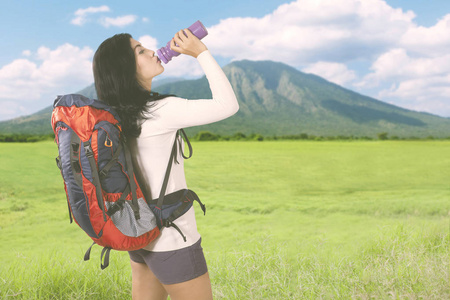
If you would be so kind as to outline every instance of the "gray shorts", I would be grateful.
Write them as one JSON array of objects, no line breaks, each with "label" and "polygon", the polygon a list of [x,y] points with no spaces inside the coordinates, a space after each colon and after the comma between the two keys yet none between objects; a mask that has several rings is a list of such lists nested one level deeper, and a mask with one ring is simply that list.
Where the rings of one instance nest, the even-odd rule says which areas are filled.
[{"label": "gray shorts", "polygon": [[206,262],[201,245],[201,237],[196,243],[188,247],[177,250],[162,252],[153,252],[142,249],[134,251],[129,251],[130,258],[133,262],[146,264],[151,270],[162,284],[174,284],[186,281],[199,277],[207,272],[207,267]]}]

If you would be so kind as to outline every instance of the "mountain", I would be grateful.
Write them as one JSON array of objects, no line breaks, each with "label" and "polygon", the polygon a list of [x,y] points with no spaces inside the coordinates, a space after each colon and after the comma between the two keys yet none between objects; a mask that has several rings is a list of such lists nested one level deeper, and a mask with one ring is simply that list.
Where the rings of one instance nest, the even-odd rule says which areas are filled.
[{"label": "mountain", "polygon": [[[388,132],[390,136],[396,135],[402,137],[425,137],[431,135],[437,137],[450,137],[450,119],[400,108],[354,92],[327,81],[319,76],[303,73],[287,65],[270,61],[252,61],[244,60],[232,63],[224,67],[224,71],[231,82],[240,104],[240,111],[231,118],[217,123],[193,128],[188,130],[188,134],[193,134],[201,130],[207,130],[222,134],[232,134],[237,132],[250,133],[259,133],[266,136],[273,135],[284,135],[305,133],[316,135],[330,136],[342,135],[369,136],[373,137],[382,132]],[[174,94],[190,99],[211,97],[207,81],[205,77],[197,80],[185,81],[170,85],[163,85],[157,88],[157,92]]]},{"label": "mountain", "polygon": [[[315,75],[303,73],[287,65],[270,61],[252,61],[244,60],[231,63],[223,68],[232,85],[240,104],[240,110],[235,116],[217,123],[186,129],[189,135],[205,130],[224,135],[231,135],[237,132],[246,134],[257,133],[267,136],[297,134],[303,133],[326,136],[347,135],[375,137],[379,132],[388,132],[390,136],[408,137],[412,136],[421,137],[431,136],[442,137],[450,137],[450,119],[400,108],[354,92],[327,81]],[[51,133],[50,122],[51,106],[32,115],[0,123],[0,133]],[[156,92],[171,94],[190,99],[212,98],[206,77],[194,80],[186,80],[175,82],[161,82],[152,86]],[[93,85],[79,92],[89,97],[96,97]]]}]

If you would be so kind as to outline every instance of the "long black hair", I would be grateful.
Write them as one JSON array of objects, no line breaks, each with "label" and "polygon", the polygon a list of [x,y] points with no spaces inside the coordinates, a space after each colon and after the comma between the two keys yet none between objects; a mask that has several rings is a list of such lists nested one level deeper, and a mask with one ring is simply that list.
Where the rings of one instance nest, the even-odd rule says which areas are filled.
[{"label": "long black hair", "polygon": [[119,115],[122,125],[123,132],[126,137],[138,137],[141,132],[141,122],[146,119],[145,114],[149,107],[149,102],[161,99],[167,97],[167,95],[163,95],[146,90],[139,84],[136,78],[136,66],[135,55],[131,45],[131,35],[126,33],[121,33],[109,38],[102,42],[95,53],[93,61],[93,71],[96,91],[98,98],[113,107]]}]

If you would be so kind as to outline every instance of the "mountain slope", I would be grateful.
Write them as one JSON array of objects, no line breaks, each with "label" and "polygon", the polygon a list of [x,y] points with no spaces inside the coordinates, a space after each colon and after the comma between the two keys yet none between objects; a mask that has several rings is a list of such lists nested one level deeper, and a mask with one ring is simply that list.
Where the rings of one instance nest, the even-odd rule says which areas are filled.
[{"label": "mountain slope", "polygon": [[[250,61],[244,60],[227,65],[224,70],[234,89],[240,104],[240,111],[233,117],[218,123],[195,128],[188,130],[191,134],[203,129],[224,134],[231,134],[239,131],[245,133],[260,133],[264,135],[281,135],[307,133],[317,135],[338,135],[375,136],[381,132],[387,132],[391,135],[396,135],[406,137],[412,136],[425,137],[431,135],[435,136],[446,137],[450,135],[450,120],[445,118],[403,109],[354,92],[329,82],[318,76],[303,73],[287,65],[270,61]],[[191,98],[207,98],[211,97],[205,77],[194,81],[187,81],[173,85],[163,85],[157,88],[158,92],[175,94],[182,97]]]},{"label": "mountain slope", "polygon": [[[231,63],[223,68],[231,83],[240,104],[240,111],[234,116],[221,122],[187,129],[188,134],[192,135],[201,130],[207,130],[221,134],[230,135],[240,131],[246,134],[257,133],[265,135],[284,135],[305,133],[324,136],[335,135],[375,136],[381,132],[387,132],[392,136],[408,137],[412,136],[423,137],[429,136],[444,137],[450,136],[450,119],[400,108],[354,92],[329,82],[318,76],[303,73],[287,65],[270,61],[251,61],[246,60]],[[51,133],[50,122],[51,106],[35,114],[5,122],[0,122],[0,132]],[[154,85],[154,90],[161,93],[173,94],[190,99],[212,98],[206,76],[199,79],[165,83],[161,82],[159,86]],[[95,97],[95,89],[91,86],[79,92],[89,97]]]}]

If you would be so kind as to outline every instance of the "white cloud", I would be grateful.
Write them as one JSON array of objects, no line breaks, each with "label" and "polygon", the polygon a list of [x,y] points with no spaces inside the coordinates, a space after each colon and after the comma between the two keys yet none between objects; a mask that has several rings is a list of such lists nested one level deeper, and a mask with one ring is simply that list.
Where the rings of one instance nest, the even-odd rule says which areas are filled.
[{"label": "white cloud", "polygon": [[408,108],[430,112],[442,115],[450,116],[450,54],[446,54],[441,56],[433,56],[427,57],[423,55],[413,55],[409,53],[404,49],[398,48],[389,51],[380,56],[372,65],[371,70],[374,71],[366,75],[358,85],[362,87],[380,87],[384,85],[391,87],[382,89],[378,93],[378,98],[385,101]]},{"label": "white cloud", "polygon": [[371,72],[365,76],[357,85],[361,87],[374,88],[379,88],[377,97],[384,101],[388,101],[393,104],[416,110],[424,111],[445,116],[450,116],[450,13],[429,28],[412,24],[401,37],[398,43],[375,59],[370,68]]},{"label": "white cloud", "polygon": [[405,12],[399,9],[394,9],[381,0],[300,0],[279,6],[274,12],[261,18],[230,18],[223,20],[218,24],[208,28],[210,34],[207,38],[208,46],[217,54],[235,59],[249,59],[260,60],[269,59],[283,62],[298,67],[318,61],[332,61],[342,63],[357,59],[369,59],[387,50],[393,44],[397,43],[406,30],[412,25],[412,21],[415,16],[413,12]]},{"label": "white cloud", "polygon": [[331,82],[335,83],[339,85],[345,85],[350,82],[356,79],[355,71],[349,69],[345,64],[330,62],[319,62],[310,65],[302,69],[303,72],[310,73],[320,76],[326,79]]},{"label": "white cloud", "polygon": [[380,92],[380,95],[386,97],[391,97],[393,96],[406,99],[413,97],[419,100],[426,101],[430,99],[442,99],[448,97],[450,90],[450,75],[445,76],[434,76],[423,78],[418,78],[406,80],[402,81],[400,84],[391,86],[391,89],[385,90]]},{"label": "white cloud", "polygon": [[435,26],[428,27],[418,26],[411,26],[408,30],[402,37],[400,41],[400,45],[409,51],[426,56],[437,56],[446,54],[450,52],[450,14],[448,14],[439,20]]},{"label": "white cloud", "polygon": [[360,85],[375,86],[379,85],[381,82],[402,80],[414,78],[426,78],[432,76],[444,76],[450,73],[450,54],[435,57],[415,56],[409,55],[405,49],[397,48],[389,51],[381,55],[378,59],[374,61],[371,68],[373,72],[365,76]]},{"label": "white cloud", "polygon": [[[37,105],[37,102],[43,101],[49,104],[53,101],[57,94],[75,92],[93,82],[92,67],[92,62],[93,50],[87,47],[81,48],[68,44],[63,44],[55,49],[51,49],[44,47],[40,47],[37,52],[31,55],[34,59],[16,59],[9,64],[4,66],[0,70],[0,104],[2,108],[7,106],[9,110],[14,110],[18,115],[23,107],[42,107],[45,105]],[[9,105],[15,98],[17,101],[16,105]]]},{"label": "white cloud", "polygon": [[[74,13],[75,17],[71,21],[72,24],[79,26],[81,26],[88,22],[89,18],[89,15],[108,12],[112,11],[108,6],[104,5],[97,7],[90,7],[83,9],[79,9]],[[114,17],[108,17],[101,15],[98,20],[101,25],[107,28],[112,26],[117,27],[123,27],[131,24],[135,22],[139,17],[135,15],[129,15]],[[143,18],[142,21],[144,22],[148,22],[148,18]]]},{"label": "white cloud", "polygon": [[436,76],[412,79],[404,80],[398,84],[394,84],[390,89],[386,89],[379,92],[379,98],[394,104],[409,108],[414,110],[423,111],[444,116],[450,116],[450,101],[449,97],[450,93],[450,75],[444,76]]},{"label": "white cloud", "polygon": [[110,10],[109,6],[104,5],[103,6],[97,7],[89,7],[85,9],[79,9],[74,13],[75,17],[75,18],[71,20],[72,24],[80,26],[86,23],[89,14],[93,14],[103,12],[109,12]]},{"label": "white cloud", "polygon": [[17,117],[21,115],[26,115],[31,113],[33,111],[28,111],[27,108],[20,103],[16,101],[0,101],[1,108],[0,113],[0,120],[6,120],[11,119]]},{"label": "white cloud", "polygon": [[105,27],[108,28],[111,26],[119,27],[123,27],[131,24],[135,22],[138,18],[136,15],[128,15],[124,16],[121,16],[113,18],[107,17],[105,17],[100,20],[100,24]]},{"label": "white cloud", "polygon": [[181,53],[178,57],[173,57],[171,61],[167,64],[162,63],[165,70],[162,76],[167,77],[181,77],[188,78],[199,77],[205,75],[201,67],[195,58],[182,54]]},{"label": "white cloud", "polygon": [[139,37],[138,40],[142,45],[148,49],[152,50],[156,52],[156,51],[158,47],[158,42],[155,38],[148,35],[146,35]]}]

